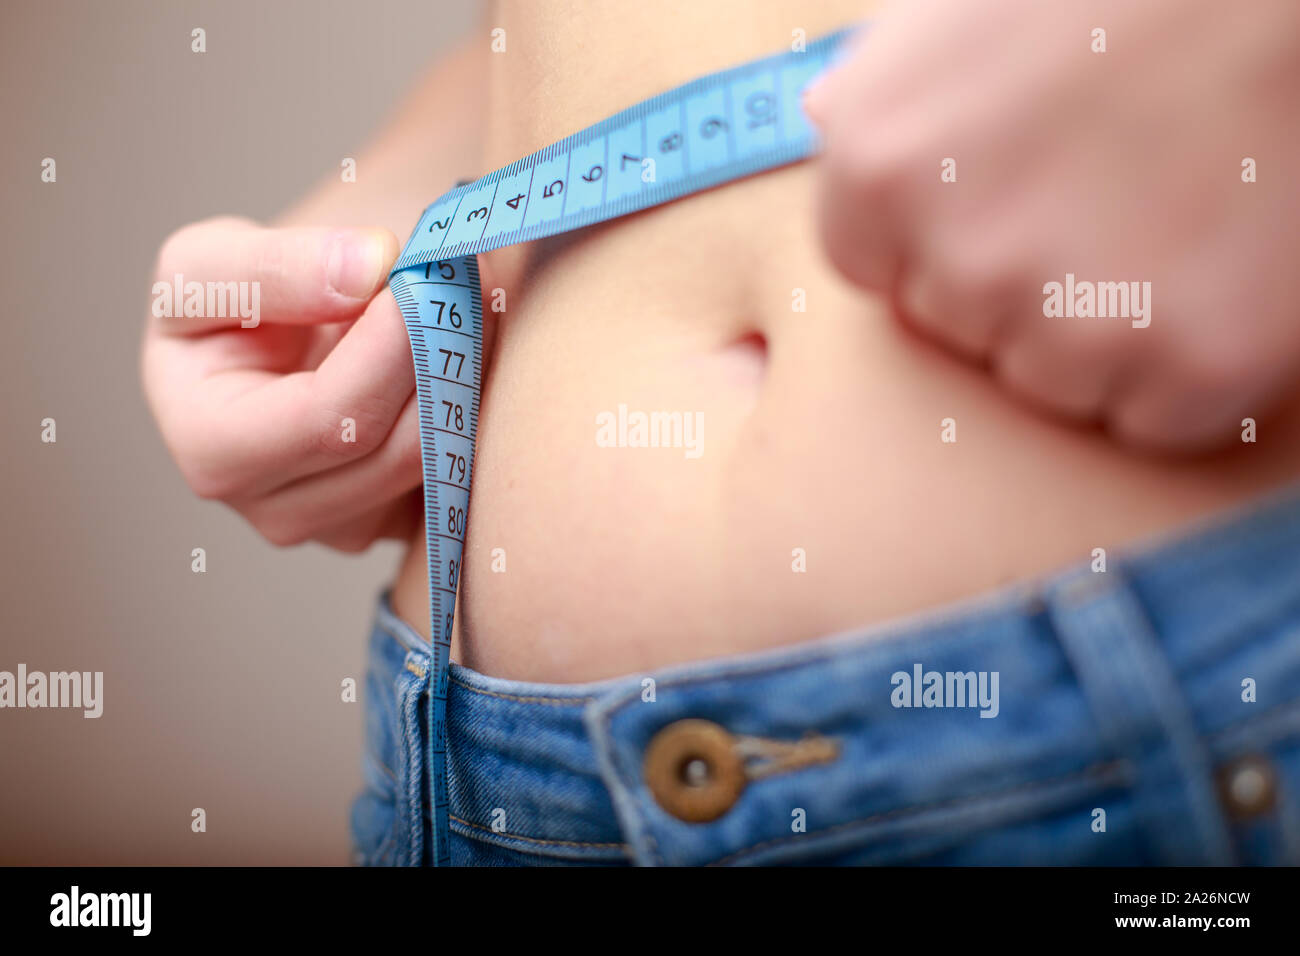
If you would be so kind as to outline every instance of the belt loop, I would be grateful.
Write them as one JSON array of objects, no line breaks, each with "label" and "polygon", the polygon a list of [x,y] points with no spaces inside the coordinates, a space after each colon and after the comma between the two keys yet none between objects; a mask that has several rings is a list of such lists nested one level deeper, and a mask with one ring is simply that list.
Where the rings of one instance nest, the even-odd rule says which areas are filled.
[{"label": "belt loop", "polygon": [[1211,758],[1196,730],[1190,710],[1150,622],[1122,571],[1113,567],[1104,573],[1083,569],[1052,588],[1046,599],[1055,631],[1081,683],[1105,744],[1134,765],[1136,775],[1133,793],[1143,829],[1157,847],[1161,863],[1181,865],[1232,864],[1236,856],[1215,795]]},{"label": "belt loop", "polygon": [[424,838],[424,736],[421,731],[419,702],[429,685],[428,659],[423,655],[412,651],[407,654],[403,667],[394,681],[399,742],[399,765],[397,771],[395,834],[396,846],[395,858],[398,865],[419,866],[422,862]]}]

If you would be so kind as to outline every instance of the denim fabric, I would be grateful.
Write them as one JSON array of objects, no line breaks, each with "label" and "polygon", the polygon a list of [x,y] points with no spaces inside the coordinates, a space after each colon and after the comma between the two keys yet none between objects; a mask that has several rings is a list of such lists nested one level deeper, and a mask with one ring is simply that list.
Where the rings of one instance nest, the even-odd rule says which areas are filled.
[{"label": "denim fabric", "polygon": [[[1292,490],[1126,556],[1112,555],[1105,573],[1084,565],[934,613],[772,652],[698,663],[584,685],[546,685],[495,679],[453,664],[447,700],[452,863],[457,865],[944,864],[1300,864],[1300,494]],[[428,644],[390,611],[385,598],[376,616],[366,688],[365,789],[353,807],[352,822],[358,862],[387,865],[429,862],[426,761]],[[753,776],[730,809],[712,822],[684,822],[661,808],[644,780],[644,752],[657,731],[682,718],[708,719],[735,735],[781,745],[815,734],[835,742],[835,759]],[[985,718],[973,707],[898,707],[895,673],[912,674],[919,663],[926,672],[998,672],[998,714]],[[1244,816],[1218,784],[1244,758],[1254,758],[1275,781],[1271,803]],[[654,679],[654,702],[643,700],[646,677]]]}]

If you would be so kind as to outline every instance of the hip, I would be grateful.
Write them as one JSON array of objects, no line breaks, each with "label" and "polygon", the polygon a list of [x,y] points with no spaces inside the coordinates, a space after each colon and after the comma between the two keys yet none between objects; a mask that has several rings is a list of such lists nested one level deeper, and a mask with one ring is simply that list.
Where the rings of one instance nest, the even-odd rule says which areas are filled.
[{"label": "hip", "polygon": [[[1274,864],[1300,860],[1300,494],[1295,491],[1114,560],[1104,573],[1087,564],[908,620],[767,652],[652,670],[582,685],[501,680],[453,664],[448,701],[448,758],[454,864]],[[360,862],[383,864],[427,863],[427,643],[384,604],[376,615],[367,687],[367,788],[354,806],[353,829]]]}]

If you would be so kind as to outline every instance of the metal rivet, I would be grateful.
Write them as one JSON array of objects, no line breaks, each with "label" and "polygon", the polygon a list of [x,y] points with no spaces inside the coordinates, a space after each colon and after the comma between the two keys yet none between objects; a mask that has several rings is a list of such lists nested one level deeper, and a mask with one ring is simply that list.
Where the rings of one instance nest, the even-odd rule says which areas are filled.
[{"label": "metal rivet", "polygon": [[683,770],[682,778],[688,786],[704,786],[708,783],[710,775],[710,768],[706,761],[699,759],[693,759],[687,763]]},{"label": "metal rivet", "polygon": [[747,783],[743,761],[736,748],[736,739],[719,724],[699,719],[683,719],[662,728],[651,740],[646,749],[643,767],[645,782],[659,805],[670,814],[688,822],[708,822],[721,816],[733,806]]},{"label": "metal rivet", "polygon": [[1236,820],[1247,820],[1267,813],[1273,809],[1277,796],[1277,781],[1276,770],[1267,758],[1257,755],[1250,755],[1234,761],[1220,768],[1217,774],[1217,781],[1221,801],[1230,817]]}]

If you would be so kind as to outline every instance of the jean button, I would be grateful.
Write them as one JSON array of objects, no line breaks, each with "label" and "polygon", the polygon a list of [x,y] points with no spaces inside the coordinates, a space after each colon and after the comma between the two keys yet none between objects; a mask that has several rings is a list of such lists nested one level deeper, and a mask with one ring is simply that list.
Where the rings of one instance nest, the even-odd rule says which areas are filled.
[{"label": "jean button", "polygon": [[651,740],[645,751],[643,767],[644,778],[657,803],[667,812],[686,822],[708,822],[722,816],[735,804],[746,784],[746,775],[742,758],[737,752],[735,738],[719,724],[699,719],[683,719],[663,727]]},{"label": "jean button", "polygon": [[1230,817],[1239,821],[1255,818],[1272,810],[1276,802],[1277,792],[1277,778],[1275,769],[1267,758],[1256,755],[1249,755],[1236,760],[1220,768],[1217,777],[1220,799]]}]

